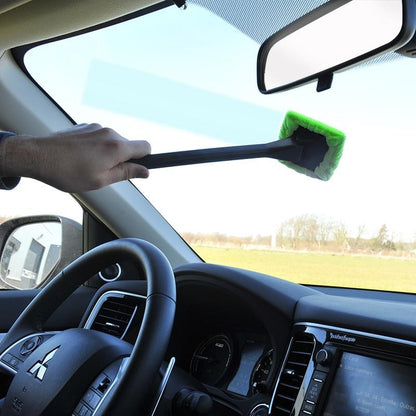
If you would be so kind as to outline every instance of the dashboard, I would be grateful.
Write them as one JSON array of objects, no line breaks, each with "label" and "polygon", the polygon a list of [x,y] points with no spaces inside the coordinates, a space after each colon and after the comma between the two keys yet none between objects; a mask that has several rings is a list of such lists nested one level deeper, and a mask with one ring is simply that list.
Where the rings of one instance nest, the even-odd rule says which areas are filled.
[{"label": "dashboard", "polygon": [[336,296],[271,277],[238,269],[202,264],[176,270],[178,295],[177,317],[169,353],[177,355],[179,366],[193,375],[222,406],[215,414],[247,414],[253,416],[359,416],[363,415],[386,416],[412,416],[416,414],[416,308],[410,297],[403,296],[404,301],[392,300],[381,294],[381,299],[362,298],[367,292],[348,293],[348,296]]},{"label": "dashboard", "polygon": [[[189,416],[193,415],[228,416],[416,416],[416,304],[412,295],[384,294],[344,290],[328,293],[257,273],[228,267],[199,263],[176,269],[177,303],[174,327],[160,376],[166,382],[155,416]],[[112,334],[134,345],[144,315],[147,283],[137,279],[138,271],[128,267],[120,280],[106,283],[97,290],[81,322],[82,327]],[[77,408],[94,410],[116,384],[121,362],[104,370],[90,387]],[[15,374],[26,357],[25,349],[34,339],[24,339],[0,357],[0,366]],[[55,333],[42,333],[43,342]],[[90,395],[97,399],[92,407]],[[120,325],[120,314],[125,317]]]},{"label": "dashboard", "polygon": [[[366,291],[342,290],[329,293],[253,272],[221,266],[198,263],[177,269],[175,273],[177,285],[177,304],[174,327],[165,360],[171,364],[174,356],[175,364],[157,411],[157,415],[270,416],[416,416],[416,306],[413,295],[376,294]],[[143,315],[146,289],[145,282],[115,281],[104,285],[97,293],[86,316],[86,327],[93,327],[101,322],[89,325],[95,312],[104,301],[119,302],[125,293],[131,293],[122,302],[137,311],[131,321],[121,331],[127,341],[134,342]],[[202,410],[191,410],[191,401],[202,402],[202,398],[211,403]]]},{"label": "dashboard", "polygon": [[[212,401],[212,406],[199,413],[216,416],[416,416],[416,306],[412,295],[373,294],[367,291],[341,290],[329,293],[249,271],[207,264],[196,264],[176,269],[177,299],[175,322],[165,361],[177,360],[158,410],[159,415],[199,415],[182,403],[182,396],[190,391],[197,392],[195,400],[202,396]],[[103,286],[100,290],[119,289],[129,292],[137,291],[137,286],[131,282],[116,282]],[[136,317],[126,334],[133,340],[140,325],[140,320]],[[144,299],[146,288],[142,281],[136,299]],[[139,301],[137,309],[139,315],[143,313],[143,305]]]}]

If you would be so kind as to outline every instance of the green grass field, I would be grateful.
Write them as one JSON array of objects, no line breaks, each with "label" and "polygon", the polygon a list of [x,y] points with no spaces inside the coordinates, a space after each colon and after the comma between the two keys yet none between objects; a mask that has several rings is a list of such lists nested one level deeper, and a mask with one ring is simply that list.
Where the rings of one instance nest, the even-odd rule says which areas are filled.
[{"label": "green grass field", "polygon": [[372,256],[358,256],[354,255],[272,251],[264,250],[248,250],[236,248],[223,248],[203,246],[193,246],[196,252],[207,262],[228,265],[252,270],[268,274],[299,283],[329,286],[352,287],[416,293],[416,259],[393,258]]}]

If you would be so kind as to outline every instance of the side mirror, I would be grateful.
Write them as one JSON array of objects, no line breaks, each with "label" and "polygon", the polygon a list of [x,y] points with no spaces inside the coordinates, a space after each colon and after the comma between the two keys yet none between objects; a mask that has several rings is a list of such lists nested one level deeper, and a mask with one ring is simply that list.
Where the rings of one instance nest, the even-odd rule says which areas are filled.
[{"label": "side mirror", "polygon": [[54,216],[33,216],[13,219],[0,224],[0,242],[1,246],[0,267],[0,287],[8,289],[33,289],[43,286],[59,271],[82,254],[82,229],[81,225],[67,218]]},{"label": "side mirror", "polygon": [[277,32],[264,42],[259,51],[257,65],[258,86],[261,92],[266,94],[286,90],[318,79],[318,92],[330,87],[333,73],[392,50],[396,50],[407,43],[415,34],[415,8],[413,0],[332,0]]}]

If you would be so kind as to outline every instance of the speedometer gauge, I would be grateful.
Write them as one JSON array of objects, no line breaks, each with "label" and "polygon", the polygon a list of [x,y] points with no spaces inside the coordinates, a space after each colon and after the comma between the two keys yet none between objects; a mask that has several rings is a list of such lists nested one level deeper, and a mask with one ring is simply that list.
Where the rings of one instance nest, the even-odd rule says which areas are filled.
[{"label": "speedometer gauge", "polygon": [[273,365],[273,349],[268,351],[259,359],[254,368],[251,377],[250,384],[254,392],[255,391],[262,391],[262,387],[266,386],[266,383]]},{"label": "speedometer gauge", "polygon": [[203,383],[210,385],[215,385],[222,379],[230,365],[232,356],[232,343],[229,337],[225,335],[217,335],[201,343],[195,351],[191,361],[190,371],[193,376]]}]

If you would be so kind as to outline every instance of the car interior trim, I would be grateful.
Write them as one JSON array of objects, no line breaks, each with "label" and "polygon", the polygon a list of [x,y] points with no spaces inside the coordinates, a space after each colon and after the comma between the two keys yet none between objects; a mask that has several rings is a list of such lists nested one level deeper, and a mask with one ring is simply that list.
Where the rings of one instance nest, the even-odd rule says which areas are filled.
[{"label": "car interior trim", "polygon": [[313,327],[313,328],[343,332],[360,336],[368,337],[385,341],[389,342],[398,343],[412,347],[416,347],[416,342],[411,341],[399,338],[391,337],[369,332],[349,329],[335,326],[306,322],[298,322],[294,324],[294,327],[299,326]]},{"label": "car interior trim", "polygon": [[155,416],[157,410],[160,402],[167,386],[168,382],[173,370],[176,361],[175,357],[171,357],[171,359],[170,359],[167,367],[160,384],[158,394],[157,392],[157,397],[152,413],[151,411],[151,416]]},{"label": "car interior trim", "polygon": [[[159,2],[156,0],[129,0],[121,2],[107,3],[107,8],[100,7],[101,0],[89,0],[74,4],[59,0],[44,0],[42,1],[30,2],[7,12],[0,14],[0,50],[5,50],[20,45],[31,43],[36,39],[41,40],[47,38],[52,38],[59,35],[72,33],[78,30],[100,24],[150,6]],[[29,14],[32,19],[26,19]]]}]

